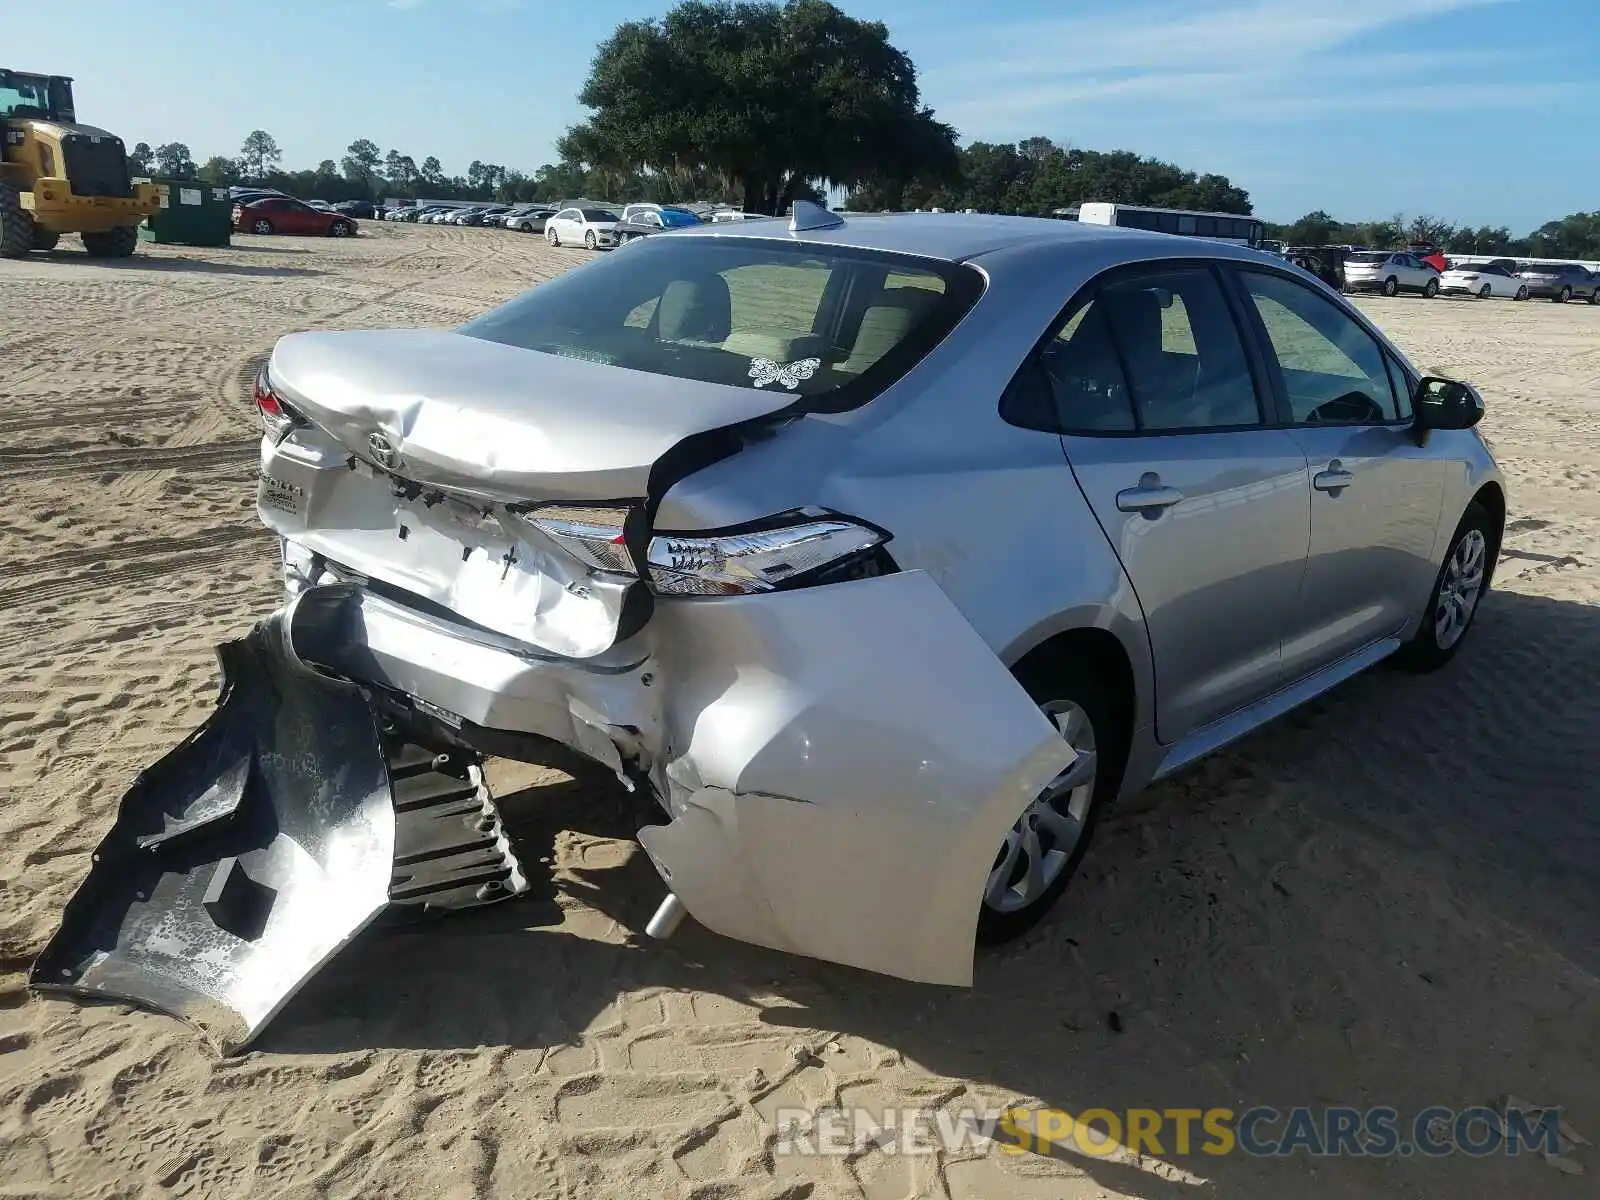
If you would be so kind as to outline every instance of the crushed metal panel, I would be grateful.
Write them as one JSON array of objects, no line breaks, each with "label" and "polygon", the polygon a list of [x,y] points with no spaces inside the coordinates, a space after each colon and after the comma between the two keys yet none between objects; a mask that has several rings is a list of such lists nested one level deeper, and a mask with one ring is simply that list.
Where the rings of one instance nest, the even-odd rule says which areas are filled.
[{"label": "crushed metal panel", "polygon": [[396,832],[387,771],[374,715],[359,691],[297,669],[283,656],[280,621],[274,616],[217,650],[224,681],[217,709],[191,736],[138,777],[121,802],[113,828],[96,850],[89,876],[64,911],[62,925],[35,963],[29,982],[39,989],[139,1003],[190,1020],[226,1052],[246,1044],[316,970],[382,911],[387,903]]},{"label": "crushed metal panel", "polygon": [[662,673],[676,690],[666,724],[679,758],[669,767],[682,799],[671,824],[644,828],[640,839],[675,893],[702,925],[742,940],[923,982],[969,986],[981,890],[1006,831],[1047,782],[1071,763],[1074,753],[928,574],[906,572],[873,579],[761,596],[659,606],[656,616]]}]

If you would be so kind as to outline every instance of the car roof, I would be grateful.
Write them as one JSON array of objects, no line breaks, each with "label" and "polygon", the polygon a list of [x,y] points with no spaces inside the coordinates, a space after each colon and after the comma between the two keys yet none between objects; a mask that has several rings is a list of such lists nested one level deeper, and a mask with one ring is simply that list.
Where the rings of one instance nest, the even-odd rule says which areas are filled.
[{"label": "car roof", "polygon": [[1030,217],[951,213],[845,214],[840,225],[791,233],[788,218],[751,218],[743,221],[703,224],[672,231],[671,236],[787,240],[890,252],[951,261],[964,261],[1021,245],[1096,248],[1125,245],[1130,257],[1167,256],[1177,252],[1173,243],[1179,241],[1188,246],[1204,245],[1189,252],[1197,256],[1257,258],[1261,252],[1211,239],[1182,237],[1112,226]]}]

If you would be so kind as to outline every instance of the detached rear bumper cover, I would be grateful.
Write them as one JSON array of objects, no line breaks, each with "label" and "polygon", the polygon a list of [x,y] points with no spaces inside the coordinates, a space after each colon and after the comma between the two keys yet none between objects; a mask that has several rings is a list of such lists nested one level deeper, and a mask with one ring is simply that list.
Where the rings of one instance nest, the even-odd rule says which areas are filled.
[{"label": "detached rear bumper cover", "polygon": [[128,1000],[176,1014],[197,1024],[225,1051],[247,1043],[318,968],[369,923],[387,905],[396,839],[387,771],[373,714],[358,690],[297,670],[284,654],[280,622],[274,617],[217,650],[225,681],[217,710],[191,736],[139,776],[122,800],[114,827],[96,850],[88,878],[66,907],[61,927],[34,965],[31,982],[38,988]]}]

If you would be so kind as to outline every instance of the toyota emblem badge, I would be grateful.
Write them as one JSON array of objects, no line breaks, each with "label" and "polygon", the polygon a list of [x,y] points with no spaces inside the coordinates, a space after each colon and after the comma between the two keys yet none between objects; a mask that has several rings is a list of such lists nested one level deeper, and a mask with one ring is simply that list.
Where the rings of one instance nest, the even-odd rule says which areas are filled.
[{"label": "toyota emblem badge", "polygon": [[369,450],[374,461],[380,466],[386,469],[394,469],[399,463],[399,454],[393,445],[383,434],[375,432],[368,436],[367,442]]}]

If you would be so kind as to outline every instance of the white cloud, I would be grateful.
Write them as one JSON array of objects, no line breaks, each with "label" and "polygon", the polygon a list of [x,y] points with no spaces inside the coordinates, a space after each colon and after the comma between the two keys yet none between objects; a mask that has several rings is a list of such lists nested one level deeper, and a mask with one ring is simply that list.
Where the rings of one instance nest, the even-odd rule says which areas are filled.
[{"label": "white cloud", "polygon": [[1131,118],[1184,122],[1216,119],[1267,121],[1337,110],[1402,108],[1460,109],[1549,103],[1553,82],[1539,77],[1525,57],[1499,52],[1439,53],[1417,42],[1412,23],[1487,5],[1519,3],[1523,0],[1184,0],[1159,2],[1098,15],[1008,24],[988,20],[961,33],[961,53],[922,72],[923,94],[967,136],[997,136],[1023,125],[1066,125],[1076,109],[1092,108],[1096,120]]}]

